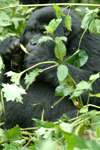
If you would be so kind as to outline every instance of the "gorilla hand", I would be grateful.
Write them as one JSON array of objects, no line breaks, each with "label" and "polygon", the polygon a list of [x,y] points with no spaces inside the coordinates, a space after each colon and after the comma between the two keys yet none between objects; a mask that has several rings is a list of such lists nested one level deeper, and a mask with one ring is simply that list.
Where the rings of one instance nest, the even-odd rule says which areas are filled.
[{"label": "gorilla hand", "polygon": [[4,60],[9,62],[10,60],[12,63],[12,68],[16,68],[14,69],[18,68],[18,67],[20,64],[23,57],[23,53],[21,49],[20,48],[20,39],[16,37],[10,37],[6,39],[2,42],[1,41],[0,47],[0,51],[1,55],[4,59]]}]

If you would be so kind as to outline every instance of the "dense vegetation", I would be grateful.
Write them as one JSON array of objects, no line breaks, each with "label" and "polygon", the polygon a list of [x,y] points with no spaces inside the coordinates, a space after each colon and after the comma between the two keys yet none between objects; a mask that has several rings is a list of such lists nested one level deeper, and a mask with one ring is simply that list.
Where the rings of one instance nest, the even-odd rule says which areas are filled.
[{"label": "dense vegetation", "polygon": [[[11,150],[11,149],[18,150],[44,150],[48,148],[48,150],[54,150],[58,149],[62,150],[66,149],[70,150],[74,149],[75,150],[85,149],[90,150],[90,149],[99,150],[100,148],[100,111],[93,110],[89,112],[88,111],[89,104],[88,103],[89,99],[88,98],[87,105],[81,108],[79,112],[81,115],[75,118],[71,119],[64,115],[58,122],[52,123],[54,122],[43,121],[43,117],[44,109],[42,115],[41,120],[35,119],[37,127],[29,128],[31,131],[33,128],[33,133],[27,132],[28,129],[22,129],[17,126],[10,130],[4,130],[0,129],[0,149]],[[1,0],[2,2],[0,5],[0,42],[4,39],[9,36],[20,36],[22,33],[26,23],[26,20],[35,8],[33,7],[29,8],[25,6],[20,6],[17,1],[9,0],[9,2],[6,0]],[[82,27],[86,32],[87,28],[90,32],[95,33],[100,35],[100,19],[99,21],[100,16],[97,18],[95,18],[100,11],[99,9],[93,6],[85,9],[87,14],[84,18],[82,23]],[[53,32],[59,24],[61,20],[57,19],[56,21],[52,20],[46,28],[46,32],[51,34],[54,38],[49,37],[40,39],[39,42],[42,42],[48,40],[53,40],[56,44],[56,48],[55,53],[56,57],[60,60],[61,64],[63,64],[63,58],[66,52],[64,45],[60,40],[66,40],[66,38],[62,37],[58,39],[54,37]],[[92,84],[96,79],[100,77],[99,72],[98,74],[91,76],[89,82],[81,82],[76,86],[76,90],[75,88],[72,96],[71,94],[71,98],[76,107],[83,106],[81,96],[80,98],[80,93],[84,92],[84,89],[91,91]],[[66,60],[66,62],[71,63],[75,59],[77,63],[74,64],[80,67],[86,63],[88,57],[84,50],[80,50],[80,44],[79,42],[79,47],[77,52],[73,56]],[[1,100],[3,105],[3,101],[2,92],[3,92],[7,100],[12,99],[12,100],[16,99],[21,102],[22,89],[18,89],[15,94],[14,94],[9,97],[9,93],[12,93],[12,86],[6,87],[9,85],[3,84],[3,88],[1,93]],[[65,81],[66,77],[69,76],[67,70],[66,66],[59,65],[57,74],[58,76],[59,82]],[[11,72],[7,73],[8,75],[12,77],[13,83],[14,81],[13,89],[19,81],[18,80],[21,75],[27,71],[27,70],[18,74],[15,74]],[[32,83],[31,76],[35,78],[41,70],[36,69],[34,75],[34,72],[30,73],[30,75],[26,79],[26,83],[28,84],[27,88]],[[64,95],[66,88],[59,85],[56,89],[56,95]],[[71,17],[66,15],[65,20],[66,28],[71,29]],[[83,10],[83,6],[78,6],[71,8],[80,11],[78,10]],[[0,68],[4,67],[0,58]],[[79,100],[78,102],[73,98],[79,96]],[[60,53],[59,48],[60,46],[63,47],[62,51]],[[96,95],[90,95],[92,96],[96,96],[100,97],[100,92]],[[55,9],[57,10],[60,8],[54,4]],[[71,82],[75,83],[71,77],[69,77]],[[72,91],[72,88],[69,88],[69,95]],[[93,106],[95,107],[100,109],[100,106]],[[53,107],[59,103],[60,99]],[[3,107],[2,111],[4,112],[4,105]],[[59,12],[57,15],[59,19]],[[74,3],[74,0],[70,1]],[[60,54],[57,54],[59,50]],[[63,73],[63,79],[61,78]],[[95,0],[91,2],[96,2]],[[56,66],[58,64],[55,62]],[[0,125],[2,126],[2,121]],[[98,6],[100,7],[99,3]],[[51,29],[52,27],[52,33]],[[62,72],[62,74],[59,73]],[[63,11],[62,14],[63,16]],[[84,17],[84,12],[83,15]],[[81,16],[83,19],[82,15]],[[66,23],[67,20],[67,25]],[[84,35],[85,31],[83,34]],[[68,91],[68,86],[67,89]],[[9,92],[8,90],[9,87]],[[59,44],[60,41],[60,45]]]}]

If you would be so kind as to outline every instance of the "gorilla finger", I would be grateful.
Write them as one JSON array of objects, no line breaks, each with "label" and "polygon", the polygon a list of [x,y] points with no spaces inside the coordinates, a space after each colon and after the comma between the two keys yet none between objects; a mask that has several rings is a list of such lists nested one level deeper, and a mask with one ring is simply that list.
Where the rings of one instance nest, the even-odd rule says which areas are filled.
[{"label": "gorilla finger", "polygon": [[20,39],[16,39],[13,44],[17,51],[18,49],[19,51],[20,45]]},{"label": "gorilla finger", "polygon": [[13,55],[12,54],[10,50],[11,49],[7,49],[6,51],[6,55],[4,55],[10,58],[8,59],[12,58]]},{"label": "gorilla finger", "polygon": [[20,40],[19,39],[15,39],[14,42],[13,40],[10,46],[10,49],[13,54],[15,54],[19,51],[20,47]]},{"label": "gorilla finger", "polygon": [[6,55],[2,56],[7,60],[10,60],[10,58]]}]

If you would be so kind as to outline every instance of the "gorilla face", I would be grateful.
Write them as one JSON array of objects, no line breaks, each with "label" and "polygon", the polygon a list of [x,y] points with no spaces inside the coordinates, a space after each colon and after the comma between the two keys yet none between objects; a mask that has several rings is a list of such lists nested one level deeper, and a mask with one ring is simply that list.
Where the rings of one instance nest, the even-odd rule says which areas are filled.
[{"label": "gorilla face", "polygon": [[[45,28],[44,26],[49,24],[50,21],[55,18],[56,19],[55,11],[51,6],[51,10],[50,8],[49,11],[46,9],[44,9],[38,10],[38,14],[37,11],[33,13],[29,19],[24,32],[22,36],[21,37],[21,41],[27,49],[29,52],[40,47],[42,50],[42,47],[45,51],[47,48],[47,51],[51,53],[52,52],[54,51],[54,47],[55,45],[52,41],[40,43],[38,45],[37,42],[41,37],[42,36],[47,36],[47,34],[45,32]],[[57,30],[54,33],[54,35],[60,37],[60,36],[64,36],[64,30],[65,26],[63,27],[62,23],[58,26]],[[67,33],[67,28],[66,31]],[[48,19],[47,17],[48,15]],[[48,44],[48,48],[47,46]]]},{"label": "gorilla face", "polygon": [[[37,43],[37,42],[41,37],[42,36],[47,36],[49,35],[45,33],[45,28],[44,26],[48,25],[51,20],[53,19],[57,19],[56,16],[55,11],[53,7],[48,7],[48,9],[46,8],[39,9],[39,10],[33,13],[30,17],[26,26],[25,30],[20,39],[21,39],[22,44],[24,44],[24,45],[31,54],[29,55],[33,56],[33,55],[35,56],[34,60],[36,60],[36,55],[33,53],[37,53],[37,54],[39,58],[39,55],[38,54],[42,54],[43,58],[45,56],[47,56],[46,60],[49,60],[50,57],[55,58],[57,62],[58,61],[55,57],[54,53],[55,43],[52,41],[40,43]],[[71,37],[70,31],[69,32],[65,26],[64,21],[64,17],[62,17],[62,21],[60,25],[58,27],[54,32],[55,37],[67,36],[69,40],[73,35],[74,37],[74,31],[72,36]],[[75,21],[76,25],[74,28],[78,28],[81,21],[80,20],[78,17],[74,17],[72,12],[71,11],[72,20],[73,24]],[[72,53],[72,51],[68,51],[67,54],[67,56],[69,56],[74,53],[77,49],[76,47],[75,49]],[[68,41],[63,43],[67,46]],[[67,11],[66,9],[65,14],[68,14],[68,10]],[[78,33],[79,31],[79,29],[75,31]],[[42,58],[41,60],[39,59],[39,61],[37,63],[40,61],[42,61]],[[32,65],[28,65],[27,67],[31,66]],[[78,22],[76,20],[77,18]],[[72,28],[73,30],[73,25]],[[68,36],[69,34],[70,36]]]}]

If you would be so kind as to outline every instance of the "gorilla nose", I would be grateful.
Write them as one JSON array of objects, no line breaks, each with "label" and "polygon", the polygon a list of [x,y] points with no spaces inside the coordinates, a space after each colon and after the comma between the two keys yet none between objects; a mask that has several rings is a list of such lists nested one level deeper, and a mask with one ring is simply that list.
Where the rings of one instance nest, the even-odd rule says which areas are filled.
[{"label": "gorilla nose", "polygon": [[38,43],[35,41],[31,40],[30,43],[30,44],[34,46]]}]

